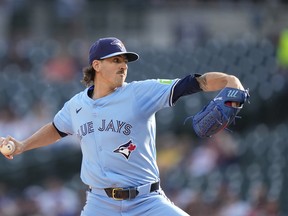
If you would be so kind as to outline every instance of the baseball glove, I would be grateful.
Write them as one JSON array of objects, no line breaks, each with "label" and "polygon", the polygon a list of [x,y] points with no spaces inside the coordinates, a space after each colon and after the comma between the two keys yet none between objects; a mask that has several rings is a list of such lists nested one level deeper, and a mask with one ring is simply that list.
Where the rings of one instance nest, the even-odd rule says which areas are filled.
[{"label": "baseball glove", "polygon": [[[242,90],[234,88],[226,87],[220,91],[218,95],[207,105],[199,112],[196,115],[188,117],[185,121],[188,119],[192,118],[192,125],[195,132],[200,138],[210,137],[223,129],[227,129],[228,126],[233,122],[234,122],[237,115],[243,107],[243,104],[247,101],[250,96],[248,90]],[[235,104],[236,101],[237,106],[235,107],[230,104]]]}]

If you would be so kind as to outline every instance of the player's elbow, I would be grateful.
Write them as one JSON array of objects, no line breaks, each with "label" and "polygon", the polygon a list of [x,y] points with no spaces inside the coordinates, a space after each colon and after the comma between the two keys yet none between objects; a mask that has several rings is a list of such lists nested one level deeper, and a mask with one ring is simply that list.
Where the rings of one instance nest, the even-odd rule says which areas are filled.
[{"label": "player's elbow", "polygon": [[237,79],[239,78],[233,75],[229,75],[226,77],[227,83],[225,87],[230,87],[239,89],[244,90],[244,89],[239,79]]}]

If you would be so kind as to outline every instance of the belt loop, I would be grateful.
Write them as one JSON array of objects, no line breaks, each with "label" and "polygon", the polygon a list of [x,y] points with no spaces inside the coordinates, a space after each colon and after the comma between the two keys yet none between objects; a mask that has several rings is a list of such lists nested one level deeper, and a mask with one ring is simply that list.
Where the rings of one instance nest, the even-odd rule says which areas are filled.
[{"label": "belt loop", "polygon": [[[152,192],[151,189],[151,187],[155,184],[157,183],[151,183],[149,184],[148,184],[137,187],[137,189],[139,192],[139,194],[148,194]],[[157,189],[159,189],[158,187]]]},{"label": "belt loop", "polygon": [[140,192],[136,189],[138,188],[130,188],[128,189],[129,193],[129,198],[128,199],[130,200],[135,198],[139,193]]}]

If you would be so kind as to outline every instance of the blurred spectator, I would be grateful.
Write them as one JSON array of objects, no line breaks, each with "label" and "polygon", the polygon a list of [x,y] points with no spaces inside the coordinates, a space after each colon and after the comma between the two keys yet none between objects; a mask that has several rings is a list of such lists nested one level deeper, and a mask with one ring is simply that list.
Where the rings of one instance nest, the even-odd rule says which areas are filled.
[{"label": "blurred spectator", "polygon": [[175,31],[175,44],[176,46],[187,47],[194,48],[200,45],[200,46],[205,44],[205,41],[207,41],[209,35],[208,30],[207,30],[205,25],[199,20],[191,20],[183,18],[183,20],[178,20],[178,22],[176,22]]},{"label": "blurred spectator", "polygon": [[269,200],[269,198],[267,194],[267,188],[265,184],[256,184],[251,190],[251,203],[252,207],[250,212],[249,212],[248,216],[277,216],[280,214],[279,209],[279,205],[278,201],[273,199],[271,200]]},{"label": "blurred spectator", "polygon": [[204,202],[204,200],[202,192],[199,192],[187,205],[186,209],[184,209],[189,215],[194,216],[215,216],[215,212],[216,214],[217,212],[213,205],[209,205],[209,204]]},{"label": "blurred spectator", "polygon": [[26,188],[22,194],[18,194],[16,199],[18,211],[18,214],[14,216],[42,216],[42,214],[40,211],[39,205],[37,203],[35,197],[37,197],[40,191],[39,190],[36,186],[30,186]]},{"label": "blurred spectator", "polygon": [[219,190],[219,196],[217,200],[219,203],[219,201],[222,203],[219,208],[219,213],[215,215],[224,216],[247,216],[250,210],[250,205],[247,201],[241,200],[241,199],[238,195],[233,193],[226,184],[222,184],[221,188]]},{"label": "blurred spectator", "polygon": [[213,140],[206,140],[200,145],[192,151],[190,159],[190,164],[188,168],[189,172],[192,176],[197,177],[209,174],[214,168],[227,166],[235,161],[237,157],[237,150],[235,142],[232,138],[230,134],[224,131],[215,135]]},{"label": "blurred spectator", "polygon": [[43,70],[44,78],[49,81],[56,82],[62,82],[72,80],[75,78],[75,75],[77,71],[75,63],[76,62],[72,59],[68,57],[56,57],[58,58],[49,59],[51,60],[47,61],[43,67]]},{"label": "blurred spectator", "polygon": [[45,189],[36,196],[34,197],[35,201],[39,206],[41,214],[47,216],[75,216],[80,214],[79,210],[80,202],[79,198],[75,191],[65,186],[63,181],[57,177],[53,176],[46,179],[45,184]]},{"label": "blurred spectator", "polygon": [[5,183],[1,182],[0,183],[0,215],[3,216],[14,216],[18,214],[19,213],[17,205],[13,198],[9,193],[9,189],[11,189]]}]

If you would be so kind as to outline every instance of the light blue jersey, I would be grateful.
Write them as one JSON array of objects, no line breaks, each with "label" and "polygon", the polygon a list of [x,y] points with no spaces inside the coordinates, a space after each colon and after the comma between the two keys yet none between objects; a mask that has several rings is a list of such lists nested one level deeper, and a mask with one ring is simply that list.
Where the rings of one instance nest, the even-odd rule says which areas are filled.
[{"label": "light blue jersey", "polygon": [[113,93],[102,98],[94,100],[88,96],[88,88],[70,99],[56,115],[54,119],[54,123],[57,129],[68,134],[76,134],[80,140],[83,155],[81,171],[81,178],[84,183],[94,188],[121,187],[127,187],[143,185],[149,183],[159,181],[159,171],[156,162],[156,150],[155,146],[156,136],[156,132],[155,113],[160,110],[166,107],[172,106],[173,89],[178,80],[160,80],[152,79],[149,80],[127,83],[120,87]]}]

